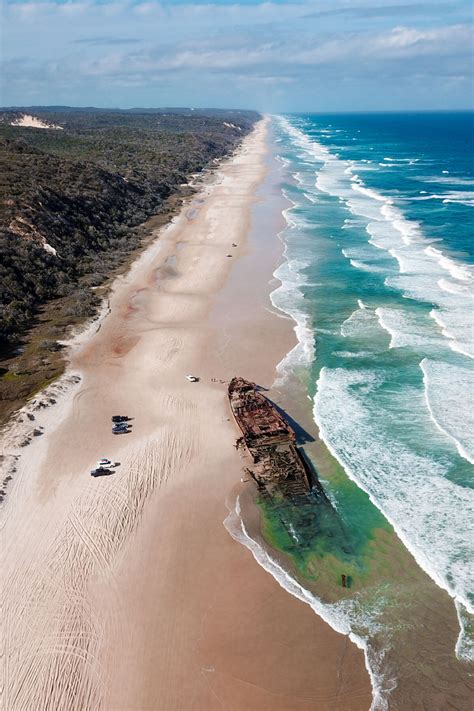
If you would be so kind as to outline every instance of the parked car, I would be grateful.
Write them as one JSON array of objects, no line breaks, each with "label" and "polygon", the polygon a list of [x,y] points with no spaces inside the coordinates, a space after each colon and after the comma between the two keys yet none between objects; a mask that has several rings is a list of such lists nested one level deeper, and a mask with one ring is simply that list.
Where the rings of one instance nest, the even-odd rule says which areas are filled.
[{"label": "parked car", "polygon": [[129,418],[128,416],[120,415],[115,415],[111,417],[112,421],[112,422],[117,423],[125,422],[129,420]]},{"label": "parked car", "polygon": [[97,467],[110,467],[114,466],[112,461],[107,458],[103,458],[99,460],[97,464]]},{"label": "parked car", "polygon": [[131,430],[128,424],[126,423],[120,423],[118,424],[114,424],[112,428],[112,432],[115,434],[121,434],[130,432]]},{"label": "parked car", "polygon": [[186,374],[186,379],[190,382],[199,382],[199,378],[196,376],[188,374],[187,376]]},{"label": "parked car", "polygon": [[90,471],[91,476],[95,477],[102,476],[110,475],[114,473],[112,469],[104,467],[98,467]]}]

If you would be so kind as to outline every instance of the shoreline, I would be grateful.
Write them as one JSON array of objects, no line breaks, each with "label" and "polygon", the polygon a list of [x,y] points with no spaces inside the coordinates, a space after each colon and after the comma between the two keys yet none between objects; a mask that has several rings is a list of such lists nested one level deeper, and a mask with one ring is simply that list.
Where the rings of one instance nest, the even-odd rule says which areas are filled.
[{"label": "shoreline", "polygon": [[[372,607],[372,630],[367,618],[367,626],[351,614],[341,620],[343,626],[363,630],[366,641],[368,668],[374,688],[374,705],[386,702],[386,696],[394,703],[413,704],[420,690],[429,698],[436,699],[435,688],[441,696],[446,688],[446,699],[459,695],[459,703],[464,703],[467,687],[467,667],[462,665],[468,658],[451,658],[451,654],[464,646],[463,634],[467,621],[460,618],[457,624],[453,601],[443,586],[438,587],[419,565],[417,560],[385,519],[386,526],[373,528],[373,540],[364,553],[368,567],[363,577],[360,572],[353,602],[363,603],[364,595],[371,590],[381,602],[381,612],[386,592],[383,583],[390,583],[399,594],[386,609],[386,617],[381,617],[388,633],[403,629],[406,623],[403,607],[409,608],[410,623],[417,632],[401,634],[387,646],[378,631],[377,609]],[[329,586],[324,572],[318,569],[318,580],[314,578],[306,559],[276,535],[279,527],[270,525],[272,514],[261,505],[261,522],[250,526],[250,538],[277,567],[275,577],[284,586],[286,575],[290,586],[299,586],[326,609],[319,613],[326,620],[334,602],[344,602],[345,595],[337,595],[334,585]],[[305,323],[301,321],[297,302],[287,308],[278,301],[278,288],[271,295],[272,303],[293,319],[295,333],[304,329],[298,344],[279,364],[280,377],[274,384],[282,400],[282,407],[292,414],[301,426],[312,433],[317,432],[310,393],[314,391],[304,364],[300,371],[293,357],[305,349]],[[320,435],[316,440],[305,446],[329,491],[340,488],[342,501],[349,487],[357,488],[359,500],[368,495],[352,476],[345,471]],[[285,261],[274,274],[284,283],[283,296],[294,280],[304,285],[304,280],[292,274],[291,255],[284,253]],[[418,666],[418,653],[432,652],[432,674]],[[285,247],[284,232],[292,227],[291,207],[297,203],[287,197],[289,204],[283,212],[286,224],[280,236]],[[288,512],[287,523],[299,537],[298,517]],[[400,689],[391,689],[390,669],[399,671]],[[300,252],[296,248],[293,252],[297,271],[302,265],[297,263]],[[291,356],[296,373],[284,367]],[[303,540],[308,547],[312,538],[302,530]],[[389,574],[383,563],[390,557],[391,569]],[[243,509],[242,519],[247,524],[248,511]],[[424,590],[418,603],[416,592]],[[435,621],[430,613],[436,609]],[[454,682],[455,675],[459,675],[459,683]],[[380,511],[372,502],[375,511]]]},{"label": "shoreline", "polygon": [[372,695],[372,700],[369,711],[387,708],[383,693],[383,688],[380,684],[376,674],[370,665],[368,644],[363,638],[352,631],[346,621],[337,619],[336,615],[331,613],[331,606],[319,598],[305,579],[299,575],[291,559],[275,548],[265,538],[261,531],[262,517],[254,496],[246,496],[244,491],[244,502],[241,501],[241,494],[236,494],[233,503],[227,505],[229,513],[224,522],[226,528],[231,536],[242,545],[247,547],[258,564],[271,575],[286,592],[310,607],[312,611],[338,634],[348,637],[355,646],[363,652],[366,670],[370,680]]},{"label": "shoreline", "polygon": [[[24,449],[10,495],[5,503],[8,583],[4,601],[9,613],[7,650],[15,650],[6,681],[6,709],[26,701],[39,708],[182,709],[289,709],[367,709],[372,698],[362,653],[274,582],[243,546],[235,544],[223,525],[226,498],[241,477],[239,456],[232,446],[237,435],[229,416],[225,389],[220,382],[237,373],[271,385],[275,366],[293,340],[291,328],[268,307],[268,281],[279,257],[271,215],[260,190],[269,171],[264,127],[260,124],[236,155],[218,168],[219,181],[193,197],[191,217],[185,210],[160,234],[158,252],[148,263],[145,254],[111,291],[110,313],[72,354],[67,373],[80,372],[82,379],[62,401],[41,412],[36,421],[45,432]],[[113,476],[91,480],[87,471],[100,455],[120,462]],[[110,432],[110,415],[116,412],[132,415],[132,434],[115,439]],[[200,383],[187,383],[185,373],[196,373]],[[269,192],[277,200],[275,184],[263,188]],[[48,688],[38,681],[49,678]]]}]

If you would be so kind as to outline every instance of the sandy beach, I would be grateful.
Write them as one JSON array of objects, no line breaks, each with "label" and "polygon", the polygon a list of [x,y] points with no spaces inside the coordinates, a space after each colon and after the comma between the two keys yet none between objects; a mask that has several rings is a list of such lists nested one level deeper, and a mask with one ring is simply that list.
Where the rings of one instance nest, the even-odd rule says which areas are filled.
[{"label": "sandy beach", "polygon": [[[267,125],[262,120],[235,156],[224,162],[169,226],[163,229],[126,275],[116,280],[106,315],[71,345],[70,365],[63,379],[35,398],[5,431],[2,446],[6,475],[13,476],[2,510],[3,685],[5,709],[211,711],[296,710],[367,711],[371,703],[371,688],[362,652],[345,637],[334,632],[309,607],[284,591],[230,535],[223,524],[234,489],[240,484],[242,462],[233,445],[238,435],[228,409],[225,382],[239,374],[270,388],[276,376],[275,367],[295,341],[292,322],[273,313],[269,297],[272,274],[281,257],[277,188],[267,155]],[[111,477],[92,478],[88,473],[101,456],[119,463]],[[131,433],[117,437],[110,433],[113,413],[131,416]],[[196,374],[200,382],[188,383],[185,374]]]}]

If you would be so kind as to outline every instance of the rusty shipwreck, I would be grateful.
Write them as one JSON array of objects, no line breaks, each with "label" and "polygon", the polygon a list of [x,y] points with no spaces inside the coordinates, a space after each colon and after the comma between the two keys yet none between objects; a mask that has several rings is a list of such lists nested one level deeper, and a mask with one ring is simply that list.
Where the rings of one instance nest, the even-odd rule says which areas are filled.
[{"label": "rusty shipwreck", "polygon": [[245,448],[252,459],[253,465],[244,469],[255,481],[257,485],[271,493],[279,490],[286,498],[305,495],[315,487],[320,490],[319,481],[314,477],[303,456],[296,445],[296,435],[292,428],[280,413],[276,406],[259,391],[254,383],[235,376],[231,381],[228,388],[230,407],[242,434],[235,446]]}]

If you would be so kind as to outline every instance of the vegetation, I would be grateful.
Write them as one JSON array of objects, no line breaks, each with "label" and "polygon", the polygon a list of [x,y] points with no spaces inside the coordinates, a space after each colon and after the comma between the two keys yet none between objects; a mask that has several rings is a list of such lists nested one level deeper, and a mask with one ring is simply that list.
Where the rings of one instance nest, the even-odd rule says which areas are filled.
[{"label": "vegetation", "polygon": [[64,130],[26,128],[9,125],[19,112],[3,112],[0,116],[0,348],[15,346],[30,324],[39,306],[51,299],[71,294],[80,285],[87,288],[99,285],[108,274],[105,254],[112,252],[126,254],[137,246],[141,235],[135,228],[149,217],[162,211],[166,201],[193,173],[201,171],[212,161],[229,153],[250,128],[257,115],[246,113],[155,113],[34,110],[34,115],[49,124],[60,125]]},{"label": "vegetation", "polygon": [[[30,108],[0,111],[0,352],[2,360],[0,393],[13,402],[16,398],[13,385],[27,373],[32,379],[22,396],[43,376],[34,370],[48,369],[47,378],[60,371],[61,356],[53,341],[62,337],[67,326],[93,314],[99,301],[96,290],[140,245],[145,233],[142,225],[152,215],[165,216],[191,189],[184,187],[192,175],[202,171],[216,160],[232,152],[259,116],[252,112],[172,110],[126,111],[58,108]],[[11,122],[26,112],[48,124],[60,126],[62,130],[12,126]],[[17,364],[26,358],[30,362],[24,367]]]}]

